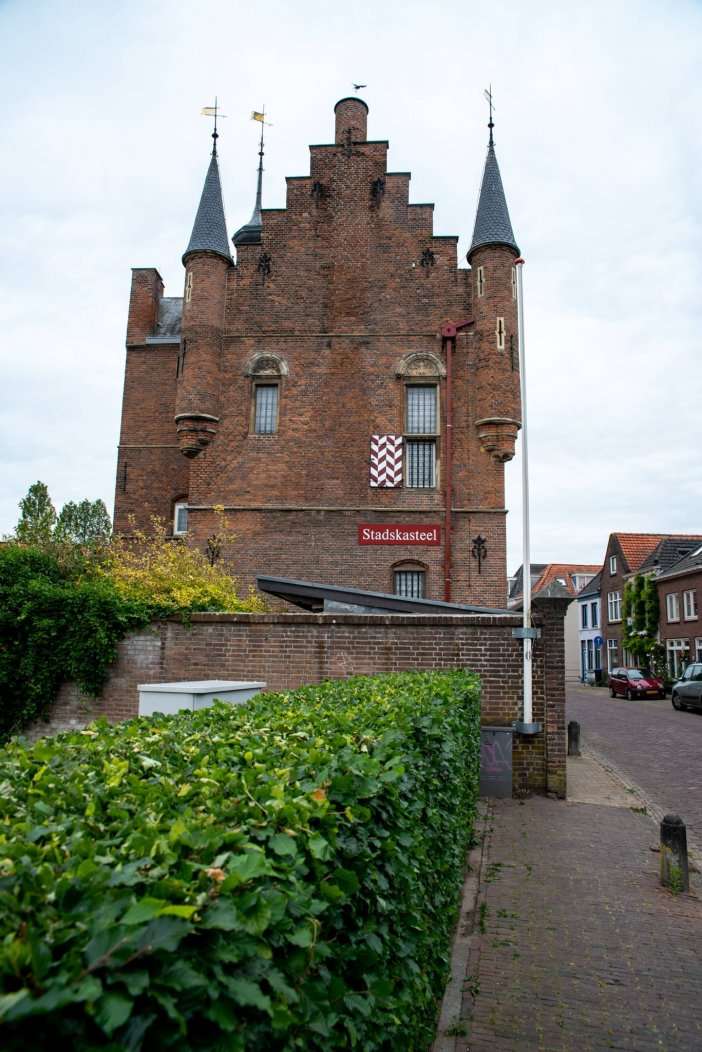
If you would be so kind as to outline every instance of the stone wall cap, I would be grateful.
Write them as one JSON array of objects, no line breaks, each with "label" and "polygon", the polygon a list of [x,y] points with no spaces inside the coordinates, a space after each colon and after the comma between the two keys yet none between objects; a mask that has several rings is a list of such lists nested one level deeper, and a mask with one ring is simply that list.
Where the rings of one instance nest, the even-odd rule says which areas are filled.
[{"label": "stone wall cap", "polygon": [[180,693],[191,694],[202,693],[206,694],[218,691],[230,691],[261,688],[266,688],[266,681],[234,681],[206,680],[204,681],[180,681],[169,683],[160,683],[138,684],[137,690],[155,693]]}]

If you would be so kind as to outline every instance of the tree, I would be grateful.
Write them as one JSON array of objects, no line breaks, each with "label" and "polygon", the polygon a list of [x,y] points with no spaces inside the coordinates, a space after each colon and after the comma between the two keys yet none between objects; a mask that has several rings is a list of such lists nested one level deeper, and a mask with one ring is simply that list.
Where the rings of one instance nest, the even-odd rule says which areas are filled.
[{"label": "tree", "polygon": [[19,503],[21,514],[15,532],[16,539],[24,544],[40,546],[46,546],[51,542],[56,522],[56,512],[50,497],[47,486],[42,481],[36,481],[29,489],[27,494]]},{"label": "tree", "polygon": [[640,664],[657,668],[660,662],[661,645],[657,640],[659,616],[658,592],[655,582],[651,577],[637,576],[625,584],[622,606],[623,628],[623,648]]},{"label": "tree", "polygon": [[70,542],[81,545],[85,545],[108,541],[111,535],[111,521],[104,502],[100,500],[91,501],[84,499],[80,503],[70,502],[66,503],[62,509],[56,524],[55,536],[57,540]]}]

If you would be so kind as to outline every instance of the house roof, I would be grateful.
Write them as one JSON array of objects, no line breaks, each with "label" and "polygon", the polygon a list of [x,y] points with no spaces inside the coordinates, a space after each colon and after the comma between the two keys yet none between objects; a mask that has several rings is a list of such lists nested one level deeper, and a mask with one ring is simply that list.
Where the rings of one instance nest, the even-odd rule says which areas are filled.
[{"label": "house roof", "polygon": [[702,544],[698,544],[697,547],[693,548],[690,552],[671,566],[664,572],[659,575],[658,580],[664,580],[689,573],[702,571]]},{"label": "house roof", "polygon": [[578,594],[578,599],[582,599],[595,596],[599,594],[601,590],[602,569],[600,568],[599,572],[582,588]]},{"label": "house roof", "polygon": [[213,152],[206,177],[190,240],[183,257],[183,262],[191,252],[208,251],[219,255],[231,262],[221,186],[217,157]]},{"label": "house roof", "polygon": [[651,554],[661,540],[669,535],[657,534],[643,534],[614,532],[612,536],[617,538],[620,548],[630,572],[638,571],[645,559]]},{"label": "house roof", "polygon": [[640,572],[654,571],[659,575],[666,572],[700,546],[701,537],[683,537],[674,535],[665,538],[661,541],[641,565]]},{"label": "house roof", "polygon": [[532,589],[534,595],[544,591],[554,582],[562,585],[570,595],[574,596],[579,593],[572,578],[577,575],[595,575],[601,568],[599,564],[564,564],[552,563],[547,565]]},{"label": "house roof", "polygon": [[[674,551],[674,542],[681,542],[702,540],[702,536],[698,536],[686,534],[646,534],[614,532],[611,536],[616,537],[628,567],[628,571],[632,573],[639,572],[654,554],[662,542],[673,542],[672,551]],[[653,569],[654,563],[647,567]]]},{"label": "house roof", "polygon": [[258,575],[255,581],[259,590],[287,601],[294,605],[313,612],[359,612],[385,614],[483,615],[488,616],[513,616],[514,610],[482,607],[477,605],[452,603],[436,600],[404,597],[354,588],[337,586],[316,582],[295,580],[264,575]]},{"label": "house roof", "polygon": [[510,247],[519,255],[519,250],[514,237],[498,164],[491,135],[482,181],[473,235],[467,258],[478,248],[484,245],[498,244]]},{"label": "house roof", "polygon": [[[532,595],[549,593],[556,586],[560,586],[569,595],[573,596],[581,594],[575,586],[573,576],[596,575],[601,569],[600,564],[562,564],[558,563],[540,564],[531,563]],[[510,602],[522,596],[522,578],[523,568],[520,566],[514,578],[509,597]]]}]

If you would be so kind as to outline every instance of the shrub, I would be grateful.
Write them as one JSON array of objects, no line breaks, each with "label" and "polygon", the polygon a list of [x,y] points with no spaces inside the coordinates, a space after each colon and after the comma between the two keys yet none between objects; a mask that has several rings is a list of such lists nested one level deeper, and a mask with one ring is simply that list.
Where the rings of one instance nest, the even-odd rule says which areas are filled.
[{"label": "shrub", "polygon": [[432,1040],[437,1000],[442,992],[478,785],[479,691],[476,677],[457,672],[357,678],[254,699],[242,707],[218,707],[198,714],[133,720],[116,728],[101,724],[26,748],[14,742],[0,754],[0,931],[0,1033],[4,1050],[58,1046],[77,1050],[199,1049],[246,1050],[425,1050]]},{"label": "shrub", "polygon": [[53,700],[63,680],[75,680],[84,692],[95,695],[100,692],[116,653],[117,643],[125,633],[149,620],[149,609],[144,603],[123,600],[107,579],[73,579],[52,553],[9,543],[0,547],[0,740],[43,713]]},{"label": "shrub", "polygon": [[128,538],[116,537],[106,552],[103,572],[113,583],[118,592],[126,599],[148,603],[162,616],[183,611],[220,610],[244,612],[260,612],[266,608],[262,600],[253,590],[244,599],[238,595],[236,580],[221,567],[203,553],[179,540],[173,541],[168,539],[165,522],[154,517],[150,533],[135,530]]}]

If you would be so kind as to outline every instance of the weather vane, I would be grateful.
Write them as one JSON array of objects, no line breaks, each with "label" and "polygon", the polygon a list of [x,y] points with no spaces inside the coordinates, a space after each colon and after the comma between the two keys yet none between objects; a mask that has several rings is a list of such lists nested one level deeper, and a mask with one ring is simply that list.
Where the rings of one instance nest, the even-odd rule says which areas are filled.
[{"label": "weather vane", "polygon": [[213,141],[213,148],[212,152],[213,156],[216,156],[217,150],[217,138],[219,137],[217,129],[217,123],[218,117],[223,118],[227,116],[219,112],[217,96],[215,100],[214,106],[203,107],[201,111],[201,115],[212,117],[214,122],[212,135]]},{"label": "weather vane", "polygon": [[493,114],[494,106],[492,93],[490,84],[489,88],[484,90],[484,95],[489,104],[489,123],[488,125],[490,133],[490,140],[489,138],[490,145],[493,145],[493,127],[494,129]]}]

